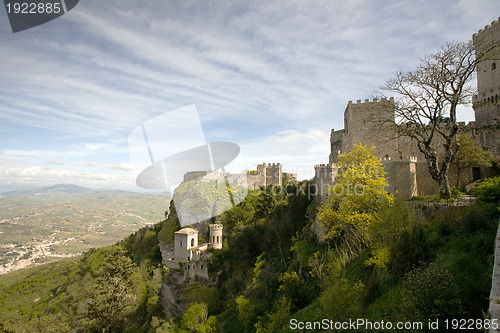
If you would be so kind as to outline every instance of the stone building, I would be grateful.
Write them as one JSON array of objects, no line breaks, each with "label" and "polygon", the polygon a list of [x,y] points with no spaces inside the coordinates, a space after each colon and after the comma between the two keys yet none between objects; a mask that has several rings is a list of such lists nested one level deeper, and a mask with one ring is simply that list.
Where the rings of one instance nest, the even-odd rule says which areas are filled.
[{"label": "stone building", "polygon": [[262,186],[273,185],[282,186],[282,176],[283,178],[282,165],[279,163],[274,163],[266,164],[268,163],[264,163],[257,165],[257,172],[247,172],[247,187],[251,190],[258,190]]},{"label": "stone building", "polygon": [[[437,193],[437,183],[429,175],[426,159],[417,147],[416,142],[407,137],[396,137],[395,133],[394,98],[380,100],[376,99],[353,102],[349,100],[344,113],[344,129],[332,130],[330,138],[331,150],[329,157],[329,165],[315,165],[317,187],[323,188],[333,183],[337,172],[335,164],[340,154],[352,151],[354,146],[360,143],[370,147],[375,147],[375,154],[382,162],[386,171],[389,184],[387,191],[402,197],[408,198],[417,195]],[[469,135],[484,149],[491,151],[498,158],[500,154],[500,100],[500,57],[487,55],[491,58],[479,62],[477,66],[477,79],[478,93],[473,99],[473,105],[476,121],[468,124],[460,123],[460,131]],[[500,22],[496,20],[473,36],[473,40],[477,56],[481,56],[487,52],[494,54],[500,54]],[[471,168],[461,173],[461,183],[466,184],[494,173],[490,170],[483,168]],[[455,166],[451,164],[449,173],[450,185],[455,183],[457,175]]]},{"label": "stone building", "polygon": [[217,249],[222,249],[222,236],[223,224],[209,224],[209,242],[199,245],[198,242],[198,231],[194,229],[187,227],[175,232],[174,237],[174,253],[173,258],[166,259],[166,265],[172,269],[179,269],[183,268],[186,277],[193,277],[198,276],[208,278],[208,272],[205,260],[211,255],[206,251],[211,247]]},{"label": "stone building", "polygon": [[[288,182],[292,183],[297,181],[297,173],[284,173],[282,170],[282,165],[279,163],[263,163],[258,165],[257,166],[257,170],[248,172],[245,174],[237,174],[227,173],[227,181],[231,183],[246,187],[251,190],[257,190],[261,187],[270,185],[283,186],[283,176],[288,174]],[[214,172],[200,171],[194,171],[188,172],[184,175],[184,182],[190,181],[198,178],[202,178],[202,181],[210,181],[225,182],[224,176],[218,171]]]}]

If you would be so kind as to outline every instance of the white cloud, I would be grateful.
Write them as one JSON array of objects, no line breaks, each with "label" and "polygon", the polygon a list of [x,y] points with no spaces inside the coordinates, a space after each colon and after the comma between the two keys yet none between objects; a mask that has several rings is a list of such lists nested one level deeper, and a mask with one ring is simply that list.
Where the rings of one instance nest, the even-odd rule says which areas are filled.
[{"label": "white cloud", "polygon": [[66,183],[70,183],[84,186],[99,187],[132,187],[136,184],[132,173],[102,172],[93,172],[82,170],[63,168],[55,168],[35,166],[18,166],[16,167],[0,167],[0,183],[10,183],[23,184],[29,186],[33,186]]},{"label": "white cloud", "polygon": [[0,89],[0,129],[10,140],[0,142],[0,158],[24,160],[44,165],[43,161],[70,163],[75,158],[95,164],[85,168],[129,170],[126,137],[136,126],[162,113],[195,103],[207,133],[219,140],[229,139],[240,144],[249,164],[277,161],[311,173],[313,163],[326,163],[329,151],[329,129],[342,127],[342,115],[347,101],[367,98],[397,69],[409,69],[417,64],[418,58],[436,50],[446,41],[467,39],[477,30],[490,22],[500,10],[500,2],[493,0],[484,0],[477,2],[448,0],[407,2],[370,0],[342,1],[319,0],[313,3],[298,0],[257,2],[221,2],[213,0],[188,2],[149,1],[142,3],[130,0],[122,0],[119,6],[96,0],[87,0],[63,17],[44,26],[47,30],[36,29],[26,33],[0,35],[2,50]]},{"label": "white cloud", "polygon": [[259,138],[255,140],[241,145],[241,156],[229,166],[227,171],[234,172],[241,172],[245,170],[254,170],[257,164],[265,163],[282,163],[284,172],[298,173],[298,179],[311,179],[314,175],[314,164],[328,163],[329,145],[329,134],[320,130],[314,129],[308,129],[303,131],[297,130],[287,130],[279,132],[271,136]]}]

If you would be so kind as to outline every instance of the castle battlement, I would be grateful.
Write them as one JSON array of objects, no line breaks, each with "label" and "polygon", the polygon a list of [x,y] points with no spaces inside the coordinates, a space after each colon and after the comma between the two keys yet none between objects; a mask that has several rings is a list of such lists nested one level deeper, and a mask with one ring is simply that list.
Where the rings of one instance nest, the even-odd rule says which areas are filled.
[{"label": "castle battlement", "polygon": [[496,25],[500,24],[500,16],[498,19],[491,22],[491,24],[487,25],[482,29],[480,29],[477,33],[473,34],[473,38],[477,36],[479,34],[491,28],[496,26]]},{"label": "castle battlement", "polygon": [[272,163],[268,164],[268,167],[275,167],[280,166],[280,163]]},{"label": "castle battlement", "polygon": [[371,102],[370,99],[365,99],[363,103],[362,100],[357,100],[354,104],[352,100],[348,101],[348,105],[351,104],[357,105],[360,104],[365,104],[382,103],[386,103],[388,102],[394,104],[394,97],[390,97],[389,99],[385,98],[381,98],[380,100],[377,98],[373,98],[373,100]]},{"label": "castle battlement", "polygon": [[498,103],[500,98],[498,94],[495,95],[481,100],[480,101],[477,95],[474,95],[473,98],[473,102],[474,106],[485,106],[489,104],[494,104]]},{"label": "castle battlement", "polygon": [[418,162],[418,157],[414,156],[406,156],[404,157],[399,158],[395,158],[389,157],[379,158],[379,161],[383,161],[402,162]]},{"label": "castle battlement", "polygon": [[209,228],[216,229],[223,229],[223,225],[221,224],[209,224]]},{"label": "castle battlement", "polygon": [[325,168],[329,167],[333,168],[335,166],[332,164],[316,164],[318,165],[314,165],[314,167],[315,169],[320,168]]}]

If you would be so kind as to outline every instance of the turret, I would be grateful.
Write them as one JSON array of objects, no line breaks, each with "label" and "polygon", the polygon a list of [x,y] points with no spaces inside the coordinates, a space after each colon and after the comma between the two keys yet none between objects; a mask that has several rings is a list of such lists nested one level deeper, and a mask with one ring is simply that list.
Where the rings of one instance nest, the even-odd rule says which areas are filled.
[{"label": "turret", "polygon": [[209,227],[209,237],[210,247],[217,249],[221,249],[222,247],[222,235],[223,225],[221,224],[210,224]]}]

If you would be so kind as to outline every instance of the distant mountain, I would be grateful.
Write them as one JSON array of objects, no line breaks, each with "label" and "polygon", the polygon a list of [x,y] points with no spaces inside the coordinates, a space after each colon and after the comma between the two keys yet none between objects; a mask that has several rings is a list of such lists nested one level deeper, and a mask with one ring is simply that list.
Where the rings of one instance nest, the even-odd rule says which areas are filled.
[{"label": "distant mountain", "polygon": [[95,192],[94,190],[72,184],[59,184],[53,186],[36,188],[24,189],[12,191],[1,193],[1,195],[8,196],[29,196],[37,194],[62,194],[85,193],[90,193]]}]

